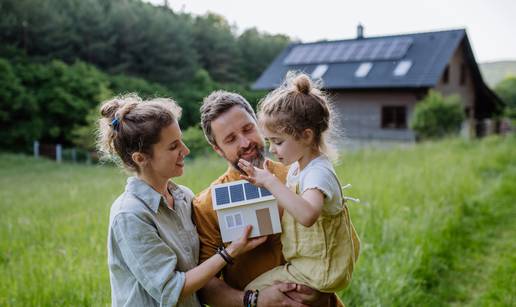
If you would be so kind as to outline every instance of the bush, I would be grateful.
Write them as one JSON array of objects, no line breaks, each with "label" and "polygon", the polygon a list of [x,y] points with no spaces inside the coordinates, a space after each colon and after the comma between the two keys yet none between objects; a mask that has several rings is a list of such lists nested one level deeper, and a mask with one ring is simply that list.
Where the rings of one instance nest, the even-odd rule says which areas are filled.
[{"label": "bush", "polygon": [[183,132],[183,141],[190,150],[190,157],[194,158],[197,157],[209,154],[212,150],[210,145],[205,138],[202,129],[197,126],[191,126]]},{"label": "bush", "polygon": [[431,139],[440,138],[459,133],[461,125],[465,118],[465,116],[459,96],[455,95],[444,97],[439,93],[431,90],[427,96],[421,101],[417,103],[411,121],[410,126],[416,133],[418,138],[423,139]]},{"label": "bush", "polygon": [[495,90],[496,94],[500,97],[505,104],[505,115],[513,119],[516,119],[516,76],[511,76],[506,78],[496,85]]}]

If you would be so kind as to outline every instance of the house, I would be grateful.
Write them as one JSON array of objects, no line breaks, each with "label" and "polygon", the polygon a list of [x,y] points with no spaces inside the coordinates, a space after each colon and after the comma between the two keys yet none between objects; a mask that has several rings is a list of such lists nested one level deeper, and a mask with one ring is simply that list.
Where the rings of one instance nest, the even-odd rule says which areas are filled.
[{"label": "house", "polygon": [[303,71],[322,81],[323,87],[330,95],[334,104],[333,108],[337,114],[337,131],[342,131],[346,139],[361,141],[394,141],[411,142],[415,140],[415,134],[409,127],[410,118],[416,103],[426,96],[431,88],[445,95],[457,94],[461,98],[467,120],[463,129],[469,136],[483,136],[486,132],[485,123],[501,110],[502,102],[484,82],[475,59],[465,29],[375,37],[363,37],[363,27],[358,25],[356,39],[291,44],[274,60],[253,85],[254,89],[271,90],[279,85],[289,70]]},{"label": "house", "polygon": [[217,214],[223,242],[230,242],[241,237],[245,226],[252,225],[253,227],[250,237],[254,237],[272,234],[281,232],[281,223],[277,203],[273,195],[266,188],[259,188],[244,180],[227,183],[219,184],[212,186],[212,205]]}]

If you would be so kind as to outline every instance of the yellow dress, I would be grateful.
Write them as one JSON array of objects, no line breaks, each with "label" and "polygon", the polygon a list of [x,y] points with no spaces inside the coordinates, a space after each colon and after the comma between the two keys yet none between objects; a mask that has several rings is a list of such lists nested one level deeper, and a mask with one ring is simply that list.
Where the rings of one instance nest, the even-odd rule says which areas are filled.
[{"label": "yellow dress", "polygon": [[[246,289],[262,289],[272,285],[275,281],[290,282],[306,285],[321,292],[331,293],[345,288],[350,282],[354,266],[359,254],[360,242],[350,218],[347,206],[340,193],[340,211],[334,214],[323,211],[315,223],[311,227],[306,227],[299,223],[287,212],[283,212],[282,222],[283,231],[281,237],[282,251],[287,263],[262,274],[246,286]],[[297,184],[295,188],[299,195]],[[338,189],[340,191],[340,182]]]}]

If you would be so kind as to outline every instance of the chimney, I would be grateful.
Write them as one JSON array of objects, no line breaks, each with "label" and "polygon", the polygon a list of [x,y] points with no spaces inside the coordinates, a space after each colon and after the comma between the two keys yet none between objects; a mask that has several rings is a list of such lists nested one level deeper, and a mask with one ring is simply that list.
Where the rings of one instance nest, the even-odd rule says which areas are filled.
[{"label": "chimney", "polygon": [[360,22],[357,26],[357,39],[363,39],[364,37],[364,28]]}]

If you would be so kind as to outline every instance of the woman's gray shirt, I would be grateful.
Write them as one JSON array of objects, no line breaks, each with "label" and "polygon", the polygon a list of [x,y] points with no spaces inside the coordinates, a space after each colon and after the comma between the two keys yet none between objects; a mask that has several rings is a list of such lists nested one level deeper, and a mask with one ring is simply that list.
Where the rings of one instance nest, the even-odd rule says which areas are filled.
[{"label": "woman's gray shirt", "polygon": [[193,194],[190,189],[170,183],[169,188],[174,199],[174,209],[167,208],[165,199],[145,182],[135,177],[130,177],[127,181],[125,192],[116,199],[111,208],[108,241],[108,260],[112,293],[112,306],[201,306],[196,295],[189,296],[179,301],[180,294],[185,282],[185,272],[195,267],[198,261],[199,247],[199,240],[195,226],[192,221],[191,216]]}]

